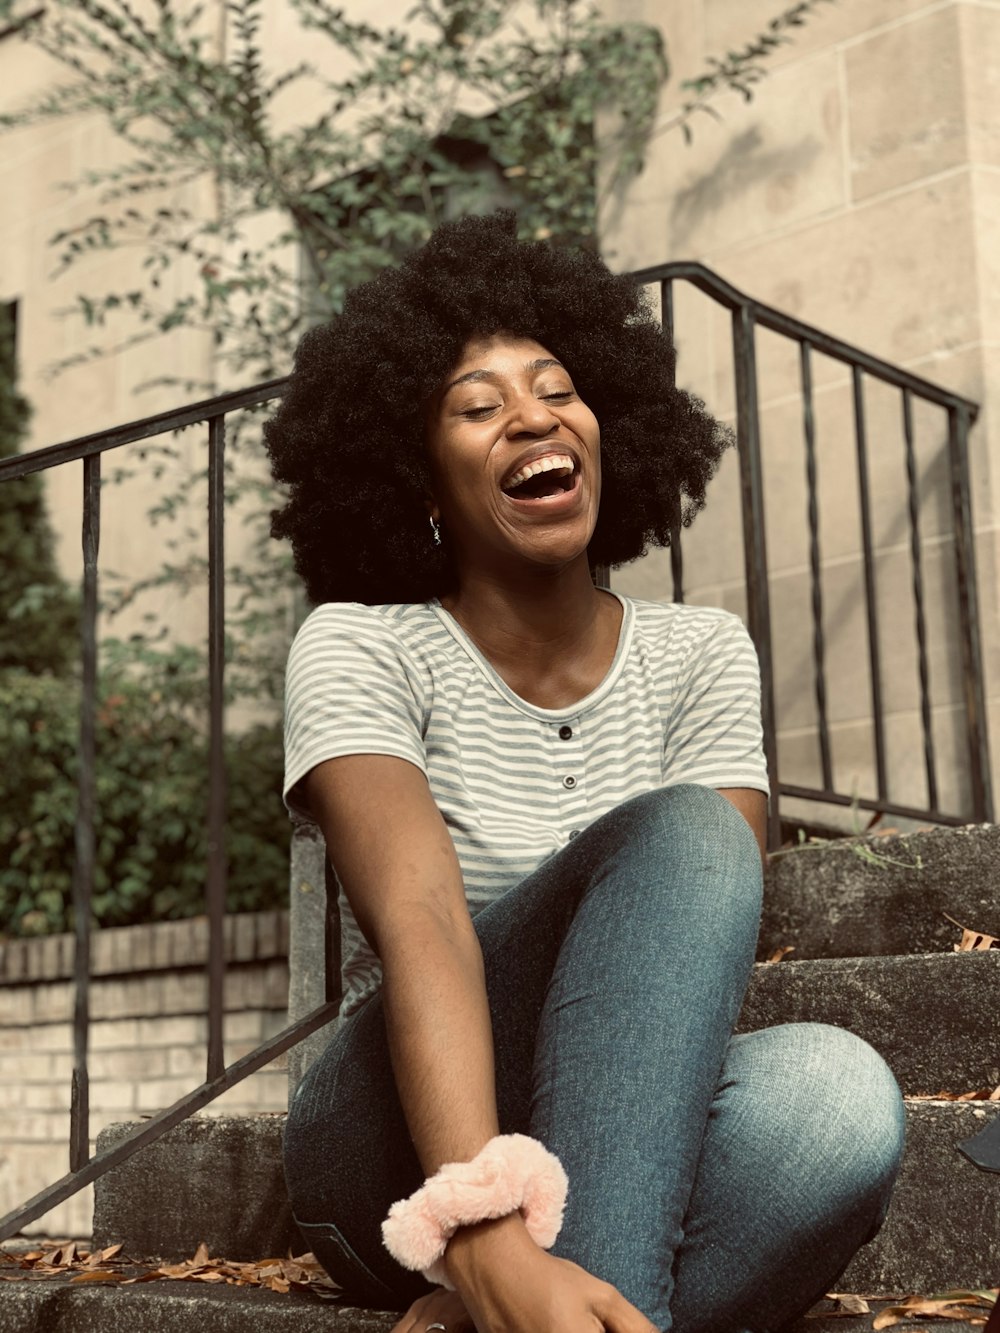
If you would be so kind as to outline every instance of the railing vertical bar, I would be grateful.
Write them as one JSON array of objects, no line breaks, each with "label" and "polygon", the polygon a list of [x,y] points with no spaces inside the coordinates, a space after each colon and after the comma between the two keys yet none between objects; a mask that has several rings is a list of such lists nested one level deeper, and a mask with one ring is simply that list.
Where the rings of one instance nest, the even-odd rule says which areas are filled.
[{"label": "railing vertical bar", "polygon": [[911,546],[912,580],[915,609],[915,628],[917,641],[921,715],[929,807],[933,809],[938,807],[937,787],[931,712],[929,668],[927,645],[919,519],[919,487],[915,454],[912,397],[911,389],[902,389],[904,434]]},{"label": "railing vertical bar", "polygon": [[973,815],[976,821],[993,822],[993,811],[985,698],[984,694],[978,598],[969,478],[968,453],[969,415],[963,404],[948,409],[950,478],[952,499],[954,543],[958,592],[964,697]]},{"label": "railing vertical bar", "polygon": [[763,479],[761,458],[754,313],[750,303],[746,302],[732,311],[732,329],[736,385],[737,431],[741,485],[741,503],[749,631],[756,647],[761,673],[761,707],[765,754],[771,791],[768,820],[768,845],[773,850],[780,846],[779,780],[768,574],[764,521]]},{"label": "railing vertical bar", "polygon": [[224,921],[227,878],[225,831],[227,797],[224,746],[224,675],[225,659],[224,536],[225,416],[217,415],[209,419],[208,506],[209,544],[209,766],[208,855],[206,902],[209,923],[207,1080],[211,1081],[221,1075],[225,1068],[223,1033],[224,999]]},{"label": "railing vertical bar", "polygon": [[855,431],[862,540],[869,655],[877,792],[879,801],[886,801],[888,789],[883,707],[872,526],[863,379],[862,369],[856,365],[852,369],[853,383]]},{"label": "railing vertical bar", "polygon": [[83,459],[83,516],[82,520],[83,588],[81,615],[81,644],[82,672],[78,761],[78,785],[72,893],[75,937],[73,1034],[74,1066],[72,1071],[69,1158],[70,1172],[80,1169],[90,1160],[88,1047],[89,1043],[89,995],[91,940],[91,908],[95,863],[96,779],[96,729],[98,577],[97,569],[100,539],[101,462],[100,454]]},{"label": "railing vertical bar", "polygon": [[823,621],[821,553],[817,488],[818,476],[816,457],[815,417],[810,343],[803,339],[800,343],[800,373],[802,390],[807,492],[807,518],[809,530],[810,553],[811,608],[813,627],[814,689],[817,711],[818,731],[823,787],[828,793],[834,789],[827,707]]},{"label": "railing vertical bar", "polygon": [[[677,603],[684,603],[683,581],[683,556],[681,538],[680,496],[676,500],[670,523],[670,555],[673,601]],[[676,385],[675,307],[674,298],[674,284],[672,279],[665,279],[660,283],[661,299],[661,315],[662,325],[669,338],[672,351],[671,374],[672,381]]]}]

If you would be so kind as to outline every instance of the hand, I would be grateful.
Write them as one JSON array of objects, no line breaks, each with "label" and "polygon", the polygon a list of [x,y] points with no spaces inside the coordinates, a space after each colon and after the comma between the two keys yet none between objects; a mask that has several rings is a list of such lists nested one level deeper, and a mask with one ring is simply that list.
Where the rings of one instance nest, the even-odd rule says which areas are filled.
[{"label": "hand", "polygon": [[596,1278],[580,1266],[542,1250],[533,1242],[516,1214],[509,1218],[469,1229],[452,1240],[446,1253],[447,1268],[478,1333],[659,1333],[655,1326],[609,1283]]},{"label": "hand", "polygon": [[417,1299],[394,1327],[393,1333],[424,1333],[428,1326],[435,1323],[443,1324],[448,1333],[474,1333],[475,1327],[459,1294],[440,1287],[431,1293]]}]

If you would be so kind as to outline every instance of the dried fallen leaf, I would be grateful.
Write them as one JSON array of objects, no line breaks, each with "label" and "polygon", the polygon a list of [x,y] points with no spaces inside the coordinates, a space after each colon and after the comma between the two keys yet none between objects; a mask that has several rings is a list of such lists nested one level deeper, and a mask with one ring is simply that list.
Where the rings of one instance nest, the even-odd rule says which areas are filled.
[{"label": "dried fallen leaf", "polygon": [[211,1257],[207,1245],[201,1242],[192,1258],[178,1263],[144,1265],[122,1256],[120,1244],[89,1252],[69,1241],[47,1248],[14,1255],[0,1249],[0,1280],[44,1281],[67,1276],[71,1282],[115,1282],[127,1285],[166,1280],[263,1287],[283,1293],[294,1289],[334,1299],[339,1289],[310,1251],[296,1257],[262,1259],[256,1262],[232,1262]]},{"label": "dried fallen leaf", "polygon": [[775,949],[769,957],[765,961],[766,964],[775,964],[781,961],[786,955],[794,950],[796,946],[782,946]]},{"label": "dried fallen leaf", "polygon": [[988,1314],[995,1301],[996,1293],[987,1291],[952,1291],[930,1298],[911,1296],[900,1304],[890,1306],[880,1311],[873,1322],[873,1329],[878,1330],[891,1327],[908,1320],[934,1318],[965,1322],[974,1325],[986,1325]]},{"label": "dried fallen leaf", "polygon": [[997,938],[971,929],[963,928],[963,935],[960,943],[954,947],[954,951],[986,951],[992,948],[997,942]]},{"label": "dried fallen leaf", "polygon": [[870,1307],[868,1303],[863,1297],[851,1294],[837,1293],[830,1293],[827,1298],[837,1302],[837,1307],[832,1313],[840,1315],[862,1315],[870,1313]]}]

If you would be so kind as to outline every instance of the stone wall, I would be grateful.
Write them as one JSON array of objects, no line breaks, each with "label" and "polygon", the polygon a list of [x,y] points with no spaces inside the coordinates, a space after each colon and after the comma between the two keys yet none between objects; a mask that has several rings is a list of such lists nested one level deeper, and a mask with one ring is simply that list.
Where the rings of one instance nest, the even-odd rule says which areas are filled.
[{"label": "stone wall", "polygon": [[[191,920],[98,931],[93,940],[90,1048],[91,1140],[108,1124],[155,1113],[201,1083],[205,1076],[208,927],[205,917]],[[72,1065],[73,941],[72,935],[0,943],[0,1216],[26,1200],[67,1171],[70,1086]],[[226,920],[225,1057],[229,1065],[286,1025],[288,990],[288,925],[284,911],[238,915]],[[283,1111],[287,1104],[286,1058],[280,1057],[206,1107],[201,1114]],[[89,1187],[26,1228],[29,1232],[54,1236],[88,1236],[91,1228],[92,1192]]]},{"label": "stone wall", "polygon": [[[682,84],[705,68],[708,58],[741,48],[785,6],[771,0],[608,0],[609,16],[657,22],[664,31],[672,71],[644,172],[608,210],[601,235],[605,254],[620,271],[680,259],[699,259],[746,293],[983,404],[969,443],[990,731],[1000,735],[1000,416],[997,193],[1000,188],[1000,102],[991,92],[1000,69],[1000,6],[990,0],[845,0],[819,8],[774,56],[748,104],[731,94],[716,101],[719,118],[697,117],[690,146],[672,126],[686,96]],[[818,783],[803,417],[796,348],[765,332],[759,338],[760,406],[781,776],[787,783]],[[829,706],[835,783],[841,791],[875,794],[851,379],[841,366],[817,355],[813,362]],[[925,801],[904,442],[899,395],[870,384],[866,396],[880,641],[891,793],[897,801],[920,806]],[[968,793],[947,476],[947,436],[943,414],[918,409],[914,418],[934,730],[943,809],[961,813]],[[731,453],[709,492],[709,504],[684,541],[687,599],[745,613],[737,470]],[[706,298],[683,287],[677,291],[678,377],[724,419],[733,414],[733,365],[728,318]],[[615,576],[614,585],[637,596],[669,597],[669,561],[659,553]],[[994,787],[1000,779],[1000,749],[994,741]]]}]

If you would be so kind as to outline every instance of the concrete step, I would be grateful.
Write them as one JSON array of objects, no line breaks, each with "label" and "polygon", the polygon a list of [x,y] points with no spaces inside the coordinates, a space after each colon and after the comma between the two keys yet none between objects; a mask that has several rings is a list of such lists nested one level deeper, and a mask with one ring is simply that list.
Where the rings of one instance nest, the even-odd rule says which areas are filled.
[{"label": "concrete step", "polygon": [[977,952],[785,961],[756,967],[740,1017],[739,1030],[748,1031],[790,1021],[820,1021],[854,1031],[881,1053],[894,1072],[905,1094],[967,1091],[1000,1085],[1000,1041],[997,1017],[1000,1012],[1000,951]]},{"label": "concrete step", "polygon": [[[280,1158],[281,1116],[230,1118],[194,1117],[96,1182],[94,1246],[124,1242],[128,1254],[177,1260],[189,1257],[202,1239],[212,1254],[235,1260],[254,1260],[271,1254],[300,1253],[304,1247],[287,1211]],[[839,1283],[839,1290],[872,1293],[896,1293],[994,1285],[997,1279],[997,1249],[1000,1238],[1000,1177],[977,1170],[956,1148],[1000,1114],[1000,1103],[911,1102],[907,1104],[908,1138],[906,1155],[887,1223],[875,1242],[861,1251]],[[100,1135],[99,1148],[110,1147],[122,1138],[130,1126],[112,1126]],[[251,1193],[243,1192],[249,1176],[255,1179]]]},{"label": "concrete step", "polygon": [[970,927],[1000,937],[1000,825],[974,825],[959,829],[935,829],[906,835],[840,840],[819,846],[811,844],[773,857],[767,871],[759,957],[762,961],[780,946],[795,945],[797,958],[873,956],[949,951],[959,934],[943,913]]},{"label": "concrete step", "polygon": [[[299,1292],[280,1295],[253,1288],[222,1287],[182,1281],[129,1287],[105,1286],[82,1288],[60,1282],[0,1282],[0,1331],[8,1333],[158,1333],[389,1333],[398,1319],[395,1314],[341,1307]],[[853,1318],[824,1316],[819,1307],[789,1333],[869,1333],[880,1306],[873,1305],[872,1315]],[[934,1333],[969,1333],[970,1324],[934,1320]]]}]

